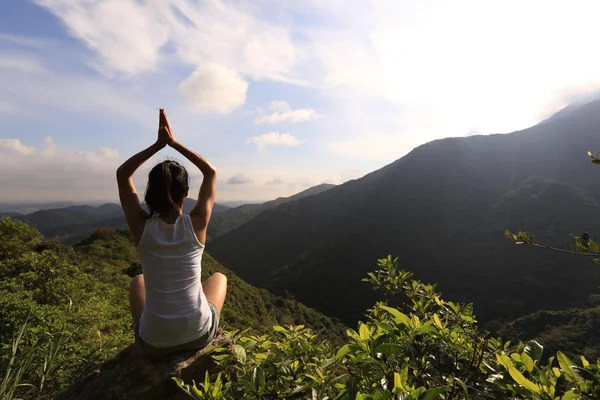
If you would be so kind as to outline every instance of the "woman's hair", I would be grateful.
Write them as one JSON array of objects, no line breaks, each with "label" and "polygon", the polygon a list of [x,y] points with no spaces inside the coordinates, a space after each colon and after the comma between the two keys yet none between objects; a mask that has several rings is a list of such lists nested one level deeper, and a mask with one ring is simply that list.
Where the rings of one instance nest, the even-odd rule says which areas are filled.
[{"label": "woman's hair", "polygon": [[145,196],[145,202],[149,208],[149,217],[156,213],[162,214],[167,213],[175,209],[182,203],[188,192],[189,186],[189,178],[186,169],[176,161],[168,160],[158,164],[150,170]]}]

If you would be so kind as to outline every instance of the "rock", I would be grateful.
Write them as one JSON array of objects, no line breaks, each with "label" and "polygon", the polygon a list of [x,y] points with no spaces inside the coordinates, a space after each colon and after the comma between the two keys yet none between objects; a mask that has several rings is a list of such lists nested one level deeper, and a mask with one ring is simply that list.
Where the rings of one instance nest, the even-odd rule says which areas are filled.
[{"label": "rock", "polygon": [[[178,353],[161,360],[155,360],[143,354],[141,350],[136,344],[132,344],[121,352],[113,359],[103,364],[94,372],[82,378],[71,387],[57,397],[57,400],[119,400],[123,399],[170,400],[189,399],[188,395],[178,388],[171,377],[179,377],[187,383],[203,381],[206,371],[213,373],[217,369],[211,357],[205,354],[206,349],[195,352],[188,352]],[[221,330],[218,335],[207,349],[216,345],[224,347],[231,347],[231,340]]]}]

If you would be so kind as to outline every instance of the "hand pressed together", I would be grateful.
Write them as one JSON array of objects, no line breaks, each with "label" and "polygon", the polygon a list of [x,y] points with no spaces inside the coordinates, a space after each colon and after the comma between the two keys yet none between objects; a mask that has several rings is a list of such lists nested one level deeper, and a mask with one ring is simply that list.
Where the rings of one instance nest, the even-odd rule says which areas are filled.
[{"label": "hand pressed together", "polygon": [[166,114],[164,109],[160,109],[159,114],[159,124],[157,144],[162,148],[166,147],[167,145],[172,146],[176,143],[176,139],[175,139],[173,134]]}]

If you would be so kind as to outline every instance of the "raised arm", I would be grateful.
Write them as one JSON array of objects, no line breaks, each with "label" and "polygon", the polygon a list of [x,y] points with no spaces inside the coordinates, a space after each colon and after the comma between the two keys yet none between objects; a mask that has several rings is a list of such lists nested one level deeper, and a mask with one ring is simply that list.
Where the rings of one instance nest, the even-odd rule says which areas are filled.
[{"label": "raised arm", "polygon": [[197,203],[191,211],[190,214],[196,235],[201,242],[205,244],[206,238],[206,232],[211,215],[216,195],[216,170],[206,159],[178,142],[174,141],[171,146],[180,153],[197,167],[198,167],[203,175],[203,180],[199,192]]},{"label": "raised arm", "polygon": [[206,232],[211,215],[216,195],[216,170],[208,161],[197,153],[189,149],[180,143],[176,141],[173,135],[166,114],[164,117],[169,138],[167,143],[181,154],[198,168],[203,175],[203,180],[199,192],[197,203],[190,213],[194,229],[198,238],[202,243],[206,243]]},{"label": "raised arm", "polygon": [[119,197],[126,219],[128,226],[134,237],[134,242],[136,246],[139,242],[147,215],[140,204],[137,192],[133,183],[132,177],[134,173],[142,164],[167,145],[167,135],[166,128],[161,124],[157,140],[154,144],[134,155],[122,164],[117,170],[116,175],[119,192]]}]

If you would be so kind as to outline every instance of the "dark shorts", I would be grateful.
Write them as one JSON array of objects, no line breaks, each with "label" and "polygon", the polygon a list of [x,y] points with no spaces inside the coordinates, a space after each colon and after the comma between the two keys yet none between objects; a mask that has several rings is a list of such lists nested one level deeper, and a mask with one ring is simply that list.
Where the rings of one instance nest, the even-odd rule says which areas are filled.
[{"label": "dark shorts", "polygon": [[134,328],[135,332],[135,341],[141,348],[146,355],[155,358],[165,357],[179,352],[199,350],[205,347],[216,337],[219,324],[220,315],[215,305],[209,302],[208,304],[212,314],[212,324],[207,333],[201,337],[190,342],[174,346],[162,348],[152,346],[146,343],[139,335],[139,324],[137,321]]}]

